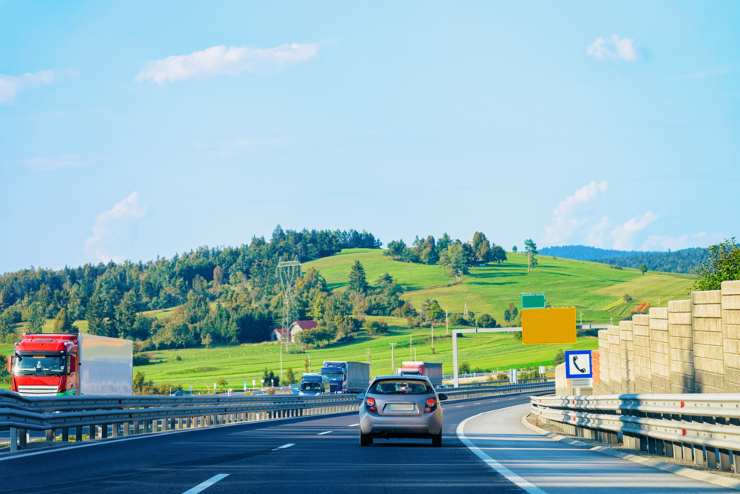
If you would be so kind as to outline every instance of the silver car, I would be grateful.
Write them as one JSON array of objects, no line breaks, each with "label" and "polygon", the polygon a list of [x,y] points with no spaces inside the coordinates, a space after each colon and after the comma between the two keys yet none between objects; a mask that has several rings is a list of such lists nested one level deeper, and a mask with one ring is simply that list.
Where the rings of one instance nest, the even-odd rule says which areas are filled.
[{"label": "silver car", "polygon": [[447,396],[443,394],[437,394],[427,376],[394,375],[377,377],[373,380],[363,398],[363,402],[359,409],[360,421],[360,446],[371,445],[374,437],[418,437],[431,438],[433,446],[442,446],[443,411],[440,402],[446,400]]}]

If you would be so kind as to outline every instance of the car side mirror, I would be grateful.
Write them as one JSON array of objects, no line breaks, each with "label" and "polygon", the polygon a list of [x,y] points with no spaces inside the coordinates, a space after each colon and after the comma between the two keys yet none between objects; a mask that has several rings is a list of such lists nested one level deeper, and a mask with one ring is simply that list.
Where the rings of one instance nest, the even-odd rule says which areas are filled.
[{"label": "car side mirror", "polygon": [[448,396],[447,395],[443,393],[439,393],[438,395],[439,401],[444,401],[448,400]]}]

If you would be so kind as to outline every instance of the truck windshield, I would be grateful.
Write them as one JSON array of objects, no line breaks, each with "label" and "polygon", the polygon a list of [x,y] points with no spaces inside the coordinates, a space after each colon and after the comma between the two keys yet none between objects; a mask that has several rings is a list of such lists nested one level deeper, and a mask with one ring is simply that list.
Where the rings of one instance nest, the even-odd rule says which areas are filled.
[{"label": "truck windshield", "polygon": [[337,369],[322,369],[322,375],[326,376],[330,379],[337,379],[341,380],[345,377],[342,371]]},{"label": "truck windshield", "polygon": [[301,390],[303,391],[314,392],[320,392],[322,391],[322,387],[321,383],[315,382],[304,382],[301,386]]},{"label": "truck windshield", "polygon": [[65,373],[65,357],[61,355],[34,355],[16,355],[13,368],[15,375],[61,375]]}]

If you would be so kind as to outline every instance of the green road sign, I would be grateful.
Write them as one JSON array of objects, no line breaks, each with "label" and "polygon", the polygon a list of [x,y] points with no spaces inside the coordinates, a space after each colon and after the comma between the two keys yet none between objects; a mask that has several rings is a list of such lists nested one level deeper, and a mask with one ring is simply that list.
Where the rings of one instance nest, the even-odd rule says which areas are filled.
[{"label": "green road sign", "polygon": [[523,309],[538,308],[545,308],[546,306],[545,295],[542,293],[521,293],[521,305]]}]

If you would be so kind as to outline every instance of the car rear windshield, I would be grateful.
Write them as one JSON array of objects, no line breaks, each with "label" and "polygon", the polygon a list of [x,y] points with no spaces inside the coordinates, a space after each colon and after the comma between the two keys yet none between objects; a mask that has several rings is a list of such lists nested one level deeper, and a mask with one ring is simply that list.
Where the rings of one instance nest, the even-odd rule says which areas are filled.
[{"label": "car rear windshield", "polygon": [[369,392],[376,394],[392,395],[407,394],[428,394],[433,392],[432,388],[427,382],[416,380],[412,380],[395,379],[391,380],[383,380],[375,382]]}]

